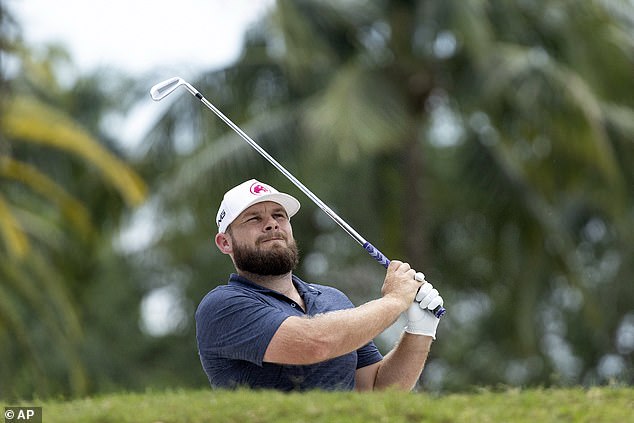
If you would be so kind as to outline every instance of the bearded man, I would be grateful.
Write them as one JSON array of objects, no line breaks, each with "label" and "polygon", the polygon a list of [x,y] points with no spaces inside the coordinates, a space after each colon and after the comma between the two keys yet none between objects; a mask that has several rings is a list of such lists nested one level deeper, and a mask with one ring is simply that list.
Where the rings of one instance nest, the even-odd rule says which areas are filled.
[{"label": "bearded man", "polygon": [[[237,273],[231,274],[227,284],[216,287],[203,298],[196,311],[197,342],[201,363],[212,387],[217,388],[245,387],[286,391],[323,390],[370,390],[390,387],[405,390],[412,389],[420,377],[440,320],[428,311],[443,304],[443,299],[432,285],[419,278],[409,264],[394,260],[388,267],[379,298],[355,307],[345,294],[330,286],[307,283],[294,274],[299,258],[290,218],[298,212],[301,204],[294,198],[252,178],[225,193],[217,215],[218,232],[214,239],[219,251],[231,257]],[[372,340],[395,322],[401,313],[407,313],[408,322],[398,344],[383,357]]]}]

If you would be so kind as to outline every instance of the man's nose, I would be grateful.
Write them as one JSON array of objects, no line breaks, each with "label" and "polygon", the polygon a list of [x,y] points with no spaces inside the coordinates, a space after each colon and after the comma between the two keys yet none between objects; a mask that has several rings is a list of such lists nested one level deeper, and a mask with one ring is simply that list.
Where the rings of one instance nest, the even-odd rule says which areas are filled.
[{"label": "man's nose", "polygon": [[265,230],[267,231],[277,229],[279,229],[279,225],[277,221],[273,216],[269,216],[268,220],[265,223]]}]

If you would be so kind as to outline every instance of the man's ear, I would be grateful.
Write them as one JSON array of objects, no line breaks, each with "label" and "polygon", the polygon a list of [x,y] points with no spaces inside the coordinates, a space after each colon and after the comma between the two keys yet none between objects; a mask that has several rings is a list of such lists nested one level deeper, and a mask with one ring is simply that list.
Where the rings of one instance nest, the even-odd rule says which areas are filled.
[{"label": "man's ear", "polygon": [[224,254],[228,254],[232,253],[232,245],[230,237],[225,233],[218,233],[215,237],[215,243],[219,250]]}]

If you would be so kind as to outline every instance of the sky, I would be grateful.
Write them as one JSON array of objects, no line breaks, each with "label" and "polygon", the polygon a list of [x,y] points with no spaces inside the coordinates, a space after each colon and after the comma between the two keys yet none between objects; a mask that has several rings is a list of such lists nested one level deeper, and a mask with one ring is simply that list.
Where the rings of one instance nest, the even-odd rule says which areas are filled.
[{"label": "sky", "polygon": [[91,70],[99,66],[115,67],[135,74],[163,68],[189,73],[223,65],[237,58],[245,29],[256,20],[273,4],[273,0],[180,0],[176,1],[154,0],[5,0],[9,10],[19,23],[27,45],[34,46],[49,42],[59,42],[68,48],[75,63],[82,70]]},{"label": "sky", "polygon": [[[26,45],[33,48],[50,43],[59,43],[67,49],[80,72],[87,72],[104,67],[122,70],[132,77],[142,78],[151,73],[153,79],[148,81],[148,92],[152,85],[176,75],[188,79],[201,71],[222,67],[237,59],[240,53],[243,37],[250,24],[258,20],[273,4],[275,0],[180,0],[176,1],[156,0],[4,0],[11,14],[17,21]],[[140,99],[139,105],[116,121],[109,121],[108,128],[116,128],[117,133],[109,133],[131,155],[144,154],[139,145],[147,132],[169,104],[169,100],[157,103]]]}]

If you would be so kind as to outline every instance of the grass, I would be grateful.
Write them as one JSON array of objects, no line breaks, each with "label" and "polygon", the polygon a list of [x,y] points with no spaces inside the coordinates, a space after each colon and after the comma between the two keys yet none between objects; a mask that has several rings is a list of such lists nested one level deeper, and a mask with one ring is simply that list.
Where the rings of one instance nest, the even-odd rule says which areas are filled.
[{"label": "grass", "polygon": [[608,422],[621,423],[634,421],[634,388],[616,387],[595,388],[510,390],[499,392],[484,390],[469,394],[455,394],[435,396],[424,393],[404,393],[393,391],[361,394],[352,392],[340,393],[315,392],[286,394],[275,392],[240,390],[236,391],[186,390],[115,394],[63,401],[45,401],[40,403],[6,404],[1,405],[26,405],[43,407],[43,422],[48,423],[120,423],[233,422],[238,423],[297,422],[439,422],[443,423],[458,422],[540,422]]}]

